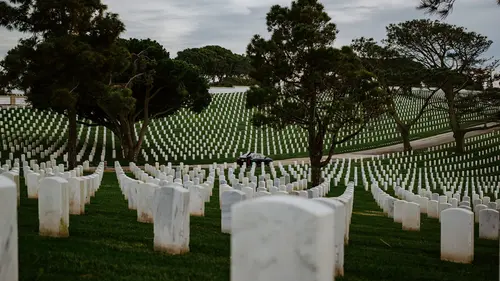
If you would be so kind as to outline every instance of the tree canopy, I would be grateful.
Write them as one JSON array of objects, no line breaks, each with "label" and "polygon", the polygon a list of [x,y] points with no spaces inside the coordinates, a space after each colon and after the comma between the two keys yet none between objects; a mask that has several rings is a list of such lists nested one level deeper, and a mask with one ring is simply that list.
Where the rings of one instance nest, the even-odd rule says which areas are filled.
[{"label": "tree canopy", "polygon": [[[421,10],[425,10],[426,13],[431,14],[435,14],[439,15],[442,19],[446,18],[452,11],[455,4],[455,0],[421,0],[419,6],[417,6],[417,9]],[[496,0],[497,4],[500,5],[500,0]]]},{"label": "tree canopy", "polygon": [[[200,112],[211,103],[211,96],[208,91],[208,84],[196,67],[182,61],[170,59],[167,51],[158,42],[148,39],[143,40],[133,39],[126,40],[121,39],[118,44],[124,47],[130,54],[128,67],[125,71],[118,73],[112,73],[110,83],[100,91],[100,95],[96,100],[96,104],[91,111],[95,114],[90,119],[112,130],[120,138],[127,160],[137,161],[139,154],[148,126],[153,119],[166,117],[175,113],[183,107],[195,112]],[[135,125],[140,122],[137,132]]]},{"label": "tree canopy", "polygon": [[[332,47],[337,33],[336,25],[332,23],[322,4],[315,0],[298,0],[292,2],[291,7],[272,6],[266,18],[268,29],[272,34],[268,41],[259,35],[254,36],[247,48],[247,54],[254,70],[249,75],[258,82],[258,86],[252,87],[247,95],[247,107],[257,109],[257,113],[252,117],[255,126],[271,126],[279,129],[292,125],[302,128],[307,131],[313,184],[320,184],[320,168],[329,162],[335,151],[336,146],[350,139],[360,132],[368,122],[379,115],[382,111],[380,91],[375,77],[363,68],[361,61],[348,46],[338,49]],[[327,159],[321,160],[326,149]]]},{"label": "tree canopy", "polygon": [[[6,57],[0,64],[1,87],[7,92],[16,89],[24,90],[29,102],[36,108],[54,110],[69,117],[69,133],[68,142],[69,166],[73,167],[76,162],[76,122],[88,125],[104,125],[115,133],[121,141],[126,158],[136,162],[150,120],[171,115],[184,106],[198,113],[209,104],[211,99],[206,81],[201,75],[196,67],[184,62],[170,59],[169,54],[158,42],[148,39],[119,39],[119,35],[124,29],[123,23],[118,19],[118,15],[106,12],[106,7],[98,0],[42,0],[12,0],[10,6],[5,2],[0,3],[1,18],[0,23],[7,28],[19,30],[28,34],[28,38],[20,40],[19,45],[9,51]],[[142,121],[137,132],[135,126],[138,121]]]},{"label": "tree canopy", "polygon": [[[422,64],[400,54],[397,50],[386,45],[381,45],[371,38],[368,39],[363,37],[353,40],[352,46],[356,53],[360,56],[364,66],[376,76],[385,97],[385,106],[387,114],[394,120],[398,131],[400,132],[405,152],[412,149],[410,141],[410,129],[414,126],[427,110],[437,90],[431,90],[430,94],[423,96],[420,92],[416,93],[412,92],[412,87],[422,87],[423,83],[433,82],[433,72],[425,68]],[[399,97],[411,102],[422,100],[423,102],[416,114],[412,116],[400,114],[396,102]]]},{"label": "tree canopy", "polygon": [[67,148],[69,156],[69,166],[74,167],[76,163],[76,115],[87,117],[88,112],[84,110],[91,101],[94,91],[107,75],[102,75],[120,68],[124,66],[108,58],[109,53],[124,54],[122,50],[113,43],[125,27],[116,14],[106,12],[106,6],[95,0],[63,0],[46,0],[42,1],[32,0],[13,0],[0,2],[0,25],[10,30],[18,30],[28,35],[26,39],[21,39],[16,47],[9,51],[4,60],[0,64],[2,68],[1,87],[7,92],[17,89],[24,91],[30,103],[36,108],[53,110],[68,116],[70,122]]},{"label": "tree canopy", "polygon": [[496,110],[481,99],[482,91],[474,92],[462,92],[470,82],[481,83],[485,73],[497,67],[497,61],[493,61],[484,55],[493,42],[485,36],[469,31],[464,28],[437,21],[423,20],[412,20],[396,24],[390,24],[387,28],[387,38],[386,43],[404,56],[422,64],[424,67],[433,71],[432,81],[442,81],[439,87],[443,92],[442,99],[445,106],[436,106],[435,108],[445,110],[449,116],[450,127],[453,131],[457,147],[457,152],[462,153],[464,149],[464,137],[467,132],[480,129],[471,127],[465,121],[465,117],[471,114],[482,116],[484,122],[488,122],[491,110]]},{"label": "tree canopy", "polygon": [[201,48],[191,48],[178,52],[177,57],[178,60],[182,60],[198,67],[203,75],[212,81],[213,85],[226,85],[230,86],[232,82],[245,85],[252,82],[248,77],[250,70],[250,63],[247,57],[243,55],[236,54],[229,50],[220,46],[214,45],[209,45]]}]

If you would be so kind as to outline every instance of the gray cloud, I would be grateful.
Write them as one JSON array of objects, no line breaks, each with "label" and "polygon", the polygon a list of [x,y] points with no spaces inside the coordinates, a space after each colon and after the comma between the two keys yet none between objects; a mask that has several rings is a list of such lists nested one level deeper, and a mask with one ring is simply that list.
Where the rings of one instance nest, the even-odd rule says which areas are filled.
[{"label": "gray cloud", "polygon": [[[129,0],[103,0],[112,12],[118,13],[128,28],[123,37],[148,38],[158,40],[174,57],[177,52],[186,48],[208,45],[220,45],[239,53],[244,53],[250,38],[255,34],[266,35],[265,16],[272,4],[289,5],[291,0],[149,0],[145,1]],[[414,9],[419,0],[325,0],[323,2],[332,19],[337,25],[339,32],[336,44],[338,46],[349,44],[353,38],[362,36],[374,38],[380,40],[385,36],[385,28],[388,24],[418,18],[425,18],[424,12]],[[479,1],[475,0],[461,0],[456,3],[454,11],[446,21],[450,23],[462,26],[487,36],[495,42],[487,54],[493,56],[500,57],[500,34],[494,29],[499,22],[500,7],[497,7],[494,0]],[[0,58],[16,44],[21,34],[0,29]]]}]

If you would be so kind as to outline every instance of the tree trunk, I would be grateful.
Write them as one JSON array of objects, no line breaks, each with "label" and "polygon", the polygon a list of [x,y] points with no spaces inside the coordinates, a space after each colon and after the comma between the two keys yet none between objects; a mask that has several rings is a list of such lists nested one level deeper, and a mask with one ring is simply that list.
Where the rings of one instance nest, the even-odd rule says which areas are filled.
[{"label": "tree trunk", "polygon": [[315,140],[309,145],[309,153],[311,165],[311,175],[312,187],[317,186],[322,183],[321,178],[321,167],[322,169],[321,162],[323,154],[323,142],[322,138],[318,138],[318,136],[316,136],[311,139]]},{"label": "tree trunk", "polygon": [[142,128],[137,140],[134,131],[134,122],[127,122],[128,125],[124,125],[120,128],[121,132],[120,140],[122,145],[123,150],[125,159],[132,162],[137,163],[138,159],[142,146],[142,145],[149,121],[144,121],[142,126],[146,128]]},{"label": "tree trunk", "polygon": [[321,184],[321,157],[312,156],[310,157],[311,165],[311,173],[312,187],[317,186]]},{"label": "tree trunk", "polygon": [[463,131],[459,130],[455,132],[454,131],[453,137],[454,135],[456,145],[455,147],[456,153],[461,154],[465,153],[465,134]]},{"label": "tree trunk", "polygon": [[123,137],[121,139],[122,148],[124,152],[124,156],[126,161],[127,159],[130,163],[131,162],[137,163],[139,151],[139,150],[141,150],[136,148],[136,144],[131,138]]},{"label": "tree trunk", "polygon": [[139,153],[140,149],[133,147],[128,150],[127,159],[128,160],[132,162],[137,163]]},{"label": "tree trunk", "polygon": [[406,125],[401,123],[397,123],[397,128],[400,133],[403,143],[405,152],[413,150],[412,149],[412,148],[410,140],[410,127]]},{"label": "tree trunk", "polygon": [[450,128],[452,130],[455,141],[455,149],[456,153],[461,154],[465,153],[465,134],[461,127],[460,121],[456,111],[455,100],[455,95],[454,91],[452,87],[448,85],[444,90],[447,102]]},{"label": "tree trunk", "polygon": [[76,168],[77,162],[77,151],[76,153],[77,147],[77,115],[75,110],[69,110],[68,113],[69,124],[68,133],[69,133],[68,140],[68,170],[72,170],[72,169]]}]

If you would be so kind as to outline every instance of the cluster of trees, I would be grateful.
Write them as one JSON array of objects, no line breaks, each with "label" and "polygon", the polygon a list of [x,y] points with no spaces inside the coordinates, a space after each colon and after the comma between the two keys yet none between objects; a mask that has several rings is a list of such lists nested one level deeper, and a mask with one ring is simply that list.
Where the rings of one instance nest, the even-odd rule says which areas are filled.
[{"label": "cluster of trees", "polygon": [[189,63],[198,67],[203,75],[212,82],[211,84],[215,86],[233,86],[233,84],[242,85],[252,85],[253,81],[249,79],[249,75],[251,68],[250,62],[247,56],[233,53],[232,51],[217,45],[209,45],[199,48],[191,48],[178,52],[177,59]]},{"label": "cluster of trees", "polygon": [[207,82],[197,67],[180,60],[169,59],[169,53],[157,42],[152,40],[124,39],[118,38],[125,29],[117,14],[107,12],[107,7],[98,0],[12,0],[0,2],[0,25],[12,30],[17,30],[29,35],[10,51],[0,63],[0,87],[6,92],[16,89],[23,90],[29,101],[36,108],[53,110],[67,116],[69,121],[69,136],[67,148],[69,168],[76,166],[77,124],[81,123],[90,126],[102,125],[110,129],[121,142],[127,160],[136,161],[149,124],[152,119],[171,115],[181,108],[188,108],[196,112],[203,110],[211,101]]},{"label": "cluster of trees", "polygon": [[[467,132],[499,126],[498,123],[481,127],[472,127],[465,122],[465,115],[472,113],[482,116],[482,123],[497,121],[499,115],[499,94],[493,91],[462,92],[468,87],[478,87],[491,78],[497,62],[484,57],[492,42],[484,36],[457,26],[430,20],[412,20],[387,26],[387,39],[380,43],[372,39],[362,38],[354,39],[352,45],[339,48],[332,47],[337,33],[335,25],[317,0],[297,0],[292,2],[291,7],[273,6],[265,18],[271,38],[267,40],[258,35],[254,36],[247,48],[247,55],[250,59],[252,68],[250,76],[259,83],[251,88],[247,96],[247,108],[257,108],[252,120],[255,126],[270,126],[280,129],[293,124],[307,131],[313,186],[320,183],[320,169],[329,162],[335,151],[336,146],[354,137],[374,119],[387,113],[394,121],[400,133],[406,150],[411,150],[410,133],[412,126],[429,110],[445,110],[449,117],[449,124],[455,138],[457,153],[464,152],[464,137]],[[415,116],[403,116],[396,107],[395,100],[402,97],[419,102],[420,107]],[[412,92],[411,87],[429,87],[429,94],[423,95]]]}]

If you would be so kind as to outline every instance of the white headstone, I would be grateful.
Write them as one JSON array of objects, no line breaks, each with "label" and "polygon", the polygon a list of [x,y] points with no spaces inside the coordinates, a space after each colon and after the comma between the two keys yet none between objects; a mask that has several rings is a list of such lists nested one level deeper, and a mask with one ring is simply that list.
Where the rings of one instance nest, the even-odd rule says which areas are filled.
[{"label": "white headstone", "polygon": [[154,250],[164,252],[171,254],[180,254],[189,252],[190,230],[190,223],[189,204],[190,196],[188,190],[175,185],[170,185],[165,187],[157,188],[154,193],[154,244]]},{"label": "white headstone", "polygon": [[70,196],[69,203],[69,210],[70,214],[74,215],[78,215],[82,214],[82,208],[84,211],[85,201],[85,183],[83,179],[74,177],[68,179],[68,183]]},{"label": "white headstone", "polygon": [[198,185],[190,185],[188,189],[189,190],[190,198],[190,202],[189,206],[190,210],[190,214],[194,216],[204,216],[205,214],[205,192],[203,187]]},{"label": "white headstone", "polygon": [[398,223],[402,223],[403,222],[403,218],[405,207],[407,203],[407,201],[403,200],[396,200],[394,204],[394,222]]},{"label": "white headstone", "polygon": [[0,255],[0,280],[11,281],[17,281],[19,273],[18,266],[18,235],[17,212],[17,190],[15,182],[8,178],[0,175]]},{"label": "white headstone", "polygon": [[334,223],[334,231],[335,257],[335,269],[334,276],[344,276],[344,245],[345,223],[346,217],[345,208],[344,204],[340,203],[339,201],[325,198],[317,198],[312,200],[314,200],[324,204],[334,210],[334,214],[335,218]]},{"label": "white headstone", "polygon": [[241,191],[232,189],[234,190],[223,191],[221,198],[221,229],[222,233],[231,233],[232,217],[231,209],[232,205],[237,203],[246,199],[246,194]]},{"label": "white headstone", "polygon": [[489,209],[484,209],[479,212],[479,238],[486,239],[494,240],[498,239],[499,235],[499,213],[497,210]]},{"label": "white headstone", "polygon": [[230,281],[274,281],[278,280],[297,281],[328,281],[333,280],[334,260],[335,252],[327,249],[334,249],[333,232],[334,212],[323,204],[295,196],[268,196],[252,200],[248,200],[234,205],[231,241],[231,258]]},{"label": "white headstone", "polygon": [[460,208],[448,208],[450,209],[443,210],[440,215],[441,219],[441,260],[460,263],[472,263],[474,256],[474,213],[468,210]]},{"label": "white headstone", "polygon": [[429,218],[439,219],[439,202],[435,200],[431,200],[427,202],[427,214]]},{"label": "white headstone", "polygon": [[26,181],[28,198],[38,198],[38,189],[39,181],[41,177],[40,174],[36,173],[31,173],[27,175]]},{"label": "white headstone", "polygon": [[153,223],[154,220],[153,215],[153,200],[155,189],[159,187],[155,184],[149,183],[141,183],[138,187],[137,221],[145,223]]},{"label": "white headstone", "polygon": [[419,231],[420,229],[420,208],[419,204],[412,202],[408,202],[410,203],[406,203],[404,210],[403,216],[402,227],[403,230],[415,231]]},{"label": "white headstone", "polygon": [[38,206],[39,212],[39,232],[41,236],[60,237],[69,237],[69,198],[68,183],[65,179],[58,177],[46,177],[40,181],[39,190]]}]

